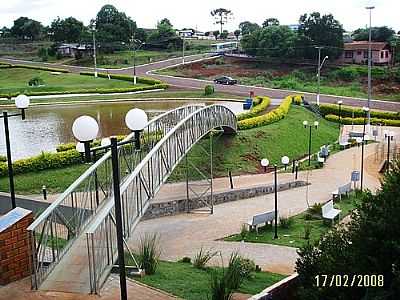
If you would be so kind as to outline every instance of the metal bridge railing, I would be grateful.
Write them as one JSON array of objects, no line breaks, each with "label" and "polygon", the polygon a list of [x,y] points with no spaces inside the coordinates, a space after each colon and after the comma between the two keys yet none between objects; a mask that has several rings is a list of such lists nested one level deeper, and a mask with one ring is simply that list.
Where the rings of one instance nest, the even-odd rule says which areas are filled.
[{"label": "metal bridge railing", "polygon": [[[112,190],[111,152],[109,151],[91,166],[61,195],[29,226],[31,254],[32,280],[32,288],[37,289],[61,259],[96,213],[108,200]],[[134,150],[134,146],[129,144],[119,147],[120,178],[122,183],[134,169],[144,154],[152,149],[168,132],[172,128],[183,119],[204,106],[202,105],[191,105],[178,108],[159,115],[150,121],[141,136],[141,142],[144,146],[142,151],[138,152]],[[126,137],[124,141],[133,141],[133,133]]]},{"label": "metal bridge railing", "polygon": [[[158,144],[152,148],[121,185],[121,200],[123,228],[123,234],[126,241],[144,214],[149,204],[149,200],[152,199],[180,161],[192,147],[196,143],[211,130],[220,126],[226,131],[236,132],[236,118],[232,111],[222,105],[211,105],[196,111],[182,120],[160,140]],[[117,247],[114,205],[114,200],[108,202],[86,231],[89,262],[89,270],[91,293],[98,293],[109,273],[115,261],[117,254]]]}]

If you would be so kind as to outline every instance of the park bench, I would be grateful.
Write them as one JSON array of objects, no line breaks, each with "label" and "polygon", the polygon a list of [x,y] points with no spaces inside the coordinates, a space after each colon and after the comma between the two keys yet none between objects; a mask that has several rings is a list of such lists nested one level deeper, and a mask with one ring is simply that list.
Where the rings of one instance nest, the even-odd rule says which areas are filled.
[{"label": "park bench", "polygon": [[338,188],[338,189],[332,192],[332,199],[336,198],[334,197],[339,197],[340,201],[342,195],[347,195],[351,190],[351,182],[339,187]]},{"label": "park bench", "polygon": [[341,139],[339,142],[340,147],[343,147],[341,148],[346,149],[350,144],[347,139]]},{"label": "park bench", "polygon": [[322,206],[322,215],[323,219],[328,219],[332,221],[332,225],[333,224],[335,217],[340,215],[341,210],[333,208],[333,200],[331,200]]},{"label": "park bench", "polygon": [[249,226],[249,230],[252,230],[250,229],[255,228],[258,234],[258,225],[265,224],[265,225],[271,222],[275,219],[275,211],[270,211],[272,212],[267,212],[260,214],[255,215],[249,220],[245,223]]}]

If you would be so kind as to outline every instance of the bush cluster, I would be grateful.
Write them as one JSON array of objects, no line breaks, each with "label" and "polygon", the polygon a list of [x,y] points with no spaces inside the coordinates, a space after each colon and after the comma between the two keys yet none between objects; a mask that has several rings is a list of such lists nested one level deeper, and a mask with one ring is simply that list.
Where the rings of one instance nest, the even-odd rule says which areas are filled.
[{"label": "bush cluster", "polygon": [[[358,79],[361,77],[368,77],[368,69],[366,66],[354,65],[342,67],[334,71],[330,72],[329,76],[333,79],[341,80],[346,81],[350,81]],[[398,70],[394,69],[392,70],[387,68],[381,67],[374,67],[371,71],[372,77],[376,79],[383,80],[387,80],[392,78],[396,79],[396,75]]]},{"label": "bush cluster", "polygon": [[204,95],[209,96],[207,95],[212,95],[215,91],[214,86],[212,85],[206,85],[204,91]]},{"label": "bush cluster", "polygon": [[[13,162],[13,169],[15,174],[18,174],[30,172],[34,172],[39,170],[52,169],[68,166],[82,162],[80,153],[75,150],[67,150],[69,151],[57,152],[58,153],[42,152],[40,155],[24,159],[17,160]],[[8,171],[7,164],[6,162],[0,162],[0,176],[6,176]]]},{"label": "bush cluster", "polygon": [[292,97],[292,103],[296,105],[300,105],[302,104],[304,100],[304,96],[302,95],[292,95],[289,97]]},{"label": "bush cluster", "polygon": [[256,96],[253,101],[253,105],[250,111],[242,113],[237,116],[237,120],[239,121],[255,117],[259,115],[262,112],[269,106],[271,102],[270,98],[265,96],[261,97],[262,96]]},{"label": "bush cluster", "polygon": [[282,102],[279,106],[279,107],[261,116],[259,116],[247,119],[242,120],[238,122],[238,127],[240,130],[244,130],[253,128],[267,125],[273,123],[282,119],[287,115],[290,108],[291,102],[292,104],[292,96],[287,96]]},{"label": "bush cluster", "polygon": [[[371,118],[371,124],[375,125],[380,124],[387,126],[393,126],[400,127],[400,120],[396,120],[377,118]],[[349,125],[353,124],[357,125],[361,125],[365,122],[363,117],[355,118],[346,117],[342,117],[341,120],[341,124]],[[339,122],[339,116],[331,114],[327,114],[329,115],[325,115],[325,119],[329,121],[335,122]]]},{"label": "bush cluster", "polygon": [[[385,119],[400,120],[400,112],[393,112],[377,111],[371,110],[370,113],[371,117]],[[364,111],[360,108],[355,108],[346,106],[342,106],[341,109],[341,113],[340,113],[342,117],[352,117],[354,111],[354,117],[364,117]],[[321,104],[320,107],[320,111],[324,116],[330,114],[339,115],[339,106],[334,104]]]}]

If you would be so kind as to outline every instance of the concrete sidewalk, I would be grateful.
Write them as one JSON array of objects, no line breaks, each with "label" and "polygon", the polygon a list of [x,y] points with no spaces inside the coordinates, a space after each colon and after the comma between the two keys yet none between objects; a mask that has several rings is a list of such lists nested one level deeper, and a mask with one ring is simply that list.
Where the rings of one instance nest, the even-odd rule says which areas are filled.
[{"label": "concrete sidewalk", "polygon": [[[137,246],[139,237],[147,232],[160,234],[160,242],[162,249],[162,259],[175,261],[185,256],[193,257],[202,247],[221,251],[225,263],[232,251],[239,250],[241,254],[252,259],[265,270],[286,274],[290,274],[294,271],[295,262],[298,256],[295,248],[265,244],[224,242],[219,239],[239,232],[241,225],[255,214],[266,211],[272,211],[274,207],[274,195],[270,194],[260,197],[226,203],[214,207],[214,215],[202,214],[184,214],[156,219],[148,220],[141,222],[129,243],[135,250]],[[360,163],[361,148],[355,147],[330,156],[324,168],[308,172],[302,172],[298,175],[300,180],[308,180],[312,183],[310,186],[279,192],[278,198],[279,204],[279,214],[284,215],[294,215],[307,209],[307,193],[309,204],[324,202],[331,198],[331,192],[339,186],[350,182],[350,174],[353,169],[359,169]],[[273,183],[273,174],[250,175],[235,177],[235,187],[244,187],[262,183],[269,184]],[[164,186],[157,199],[167,199],[178,196],[182,197],[181,192],[185,190],[181,184],[173,184]],[[379,181],[375,173],[364,172],[364,187],[374,190],[379,187]],[[223,190],[229,186],[226,178],[215,180],[215,188]],[[372,144],[365,147],[366,161],[373,154],[376,145]],[[277,180],[282,181],[291,179],[293,174],[280,174]],[[219,265],[219,258],[212,262]]]}]

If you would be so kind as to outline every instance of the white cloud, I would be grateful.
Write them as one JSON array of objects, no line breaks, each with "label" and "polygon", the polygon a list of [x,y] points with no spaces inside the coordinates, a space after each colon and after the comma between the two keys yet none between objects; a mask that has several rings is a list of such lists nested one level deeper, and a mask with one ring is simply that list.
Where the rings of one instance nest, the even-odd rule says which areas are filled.
[{"label": "white cloud", "polygon": [[202,30],[217,28],[209,14],[212,9],[222,7],[232,10],[235,18],[226,27],[231,30],[236,29],[240,22],[246,20],[259,23],[269,17],[276,17],[284,24],[295,24],[301,14],[316,11],[323,13],[331,13],[344,25],[345,29],[350,30],[365,26],[368,22],[368,14],[364,6],[373,4],[377,7],[373,12],[373,25],[386,25],[393,28],[397,31],[400,30],[400,20],[399,16],[400,6],[400,0],[337,0],[333,1],[319,0],[306,0],[296,1],[282,0],[278,1],[262,0],[233,1],[229,0],[203,0],[199,1],[189,0],[185,1],[179,0],[158,1],[128,0],[112,0],[108,1],[100,0],[71,0],[67,1],[53,0],[20,0],[8,1],[2,0],[2,8],[0,12],[0,26],[11,26],[13,21],[20,16],[27,16],[38,20],[47,26],[56,16],[64,17],[73,16],[83,21],[87,24],[104,4],[112,4],[131,17],[142,27],[154,27],[157,21],[165,17],[169,18],[177,28],[188,27],[197,27]]}]

